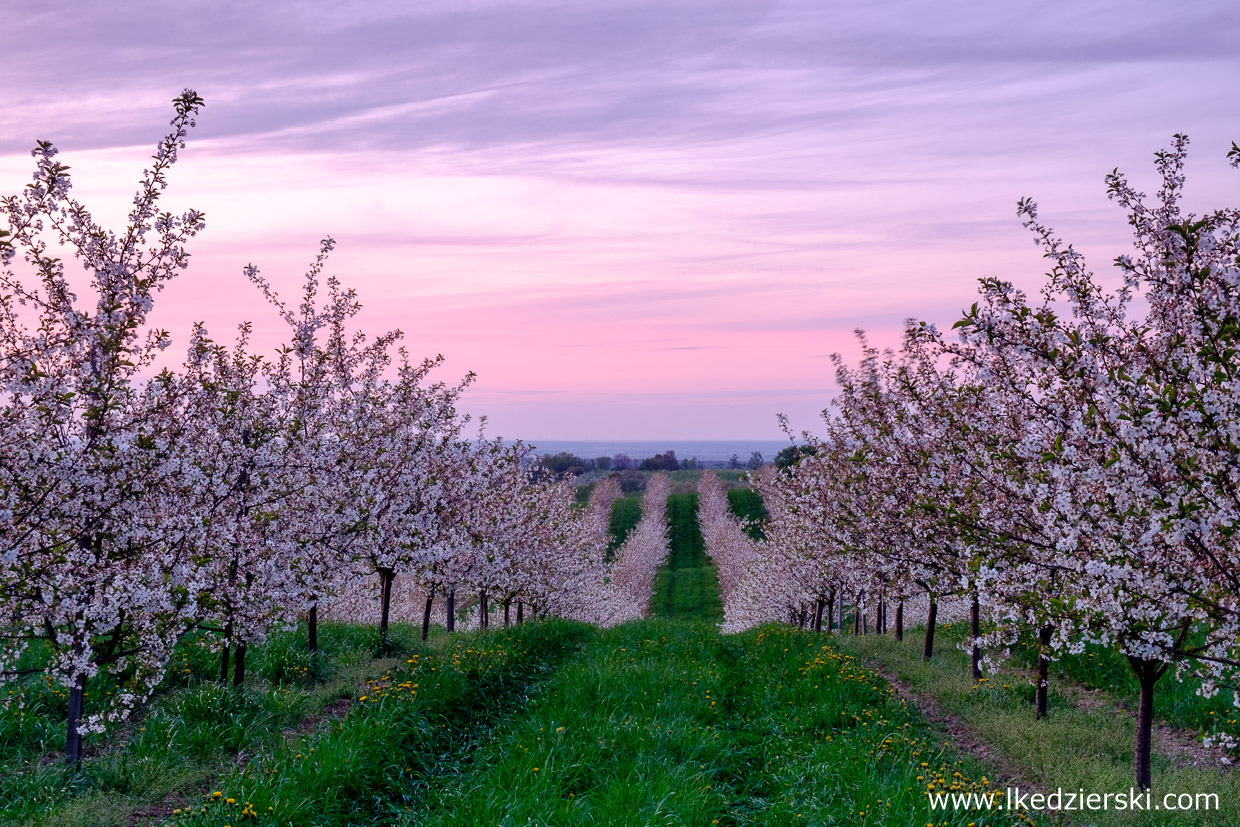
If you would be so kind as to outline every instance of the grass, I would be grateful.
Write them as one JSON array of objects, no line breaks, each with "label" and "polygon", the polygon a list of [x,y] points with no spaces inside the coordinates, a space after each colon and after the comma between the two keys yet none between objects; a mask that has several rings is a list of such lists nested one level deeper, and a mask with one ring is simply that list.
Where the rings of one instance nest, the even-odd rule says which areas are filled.
[{"label": "grass", "polygon": [[[394,823],[423,825],[612,824],[727,825],[770,824],[924,824],[932,818],[922,789],[924,778],[948,779],[962,789],[987,790],[984,769],[933,744],[926,726],[880,679],[812,634],[773,627],[725,639],[706,623],[656,620],[590,633],[582,649],[547,681],[524,712],[505,718],[476,741],[453,751],[425,782],[410,781],[410,810]],[[1018,823],[1014,820],[984,822],[964,811],[939,822],[948,825]]]},{"label": "grass", "polygon": [[[1155,693],[1156,715],[1168,723],[1200,734],[1225,732],[1240,740],[1240,719],[1230,691],[1224,690],[1209,699],[1199,694],[1200,682],[1190,676],[1179,682],[1170,672],[1157,683]],[[1080,654],[1066,654],[1052,662],[1051,679],[1068,680],[1092,690],[1103,690],[1120,705],[1135,714],[1139,692],[1139,687],[1125,658],[1112,648],[1090,645]],[[1033,666],[1037,651],[1031,647],[1019,652],[1019,663]]]},{"label": "grass", "polygon": [[[0,711],[0,756],[6,771],[0,778],[0,825],[128,825],[133,812],[159,811],[166,800],[190,797],[203,791],[244,756],[272,748],[284,739],[284,732],[317,715],[341,698],[349,697],[366,678],[386,668],[387,662],[372,660],[376,632],[371,628],[340,624],[323,624],[320,632],[321,654],[316,664],[305,651],[304,632],[276,634],[249,654],[250,681],[239,691],[216,684],[217,657],[198,639],[187,639],[178,649],[174,666],[149,709],[132,722],[109,729],[105,736],[88,736],[82,770],[76,774],[65,770],[59,758],[64,736],[65,692],[32,680],[16,690],[26,703]],[[424,651],[413,627],[395,626],[393,638],[403,653]],[[113,685],[106,675],[88,685],[88,698],[105,694]]]},{"label": "grass", "polygon": [[612,509],[610,524],[610,531],[611,539],[608,551],[609,555],[613,554],[625,541],[630,533],[640,521],[642,515],[641,510],[641,494],[621,497],[614,502]]},{"label": "grass", "polygon": [[746,530],[753,539],[758,540],[765,538],[762,526],[768,518],[768,514],[764,505],[761,495],[757,490],[747,487],[728,489],[727,494],[730,509],[735,516],[750,521]]},{"label": "grass", "polygon": [[[955,646],[966,638],[966,626],[941,626],[933,662],[922,664],[920,635],[909,633],[901,644],[889,637],[844,635],[832,637],[836,646],[862,660],[877,664],[918,693],[931,698],[942,712],[962,720],[979,739],[1008,760],[1018,774],[1043,791],[1083,789],[1090,792],[1127,792],[1133,783],[1134,718],[1117,714],[1107,705],[1090,709],[1076,705],[1061,683],[1051,682],[1048,719],[1035,721],[1031,701],[1033,691],[1027,671],[1005,669],[975,688],[969,675],[967,654]],[[1172,813],[1092,812],[1084,823],[1130,827],[1161,825],[1234,825],[1240,822],[1240,776],[1217,768],[1177,767],[1167,755],[1155,754],[1153,765],[1154,800],[1166,793],[1217,793],[1221,809],[1213,812]]]},{"label": "grass", "polygon": [[698,496],[695,492],[669,495],[667,509],[670,540],[670,549],[667,562],[656,576],[651,604],[652,614],[658,617],[705,621],[715,623],[723,619],[715,569],[705,552],[705,546],[697,520]]},{"label": "grass", "polygon": [[357,690],[356,700],[346,718],[334,721],[311,735],[284,740],[218,782],[218,787],[187,806],[171,823],[188,827],[216,827],[222,824],[386,825],[396,823],[421,799],[428,783],[454,765],[444,756],[474,751],[473,739],[499,717],[526,704],[539,682],[580,646],[588,627],[556,621],[523,624],[494,632],[461,635],[442,651],[405,659]]},{"label": "grass", "polygon": [[[552,824],[923,824],[931,819],[923,787],[929,783],[986,791],[988,769],[950,751],[880,677],[836,649],[830,638],[779,626],[723,638],[712,623],[695,620],[647,620],[606,631],[555,620],[453,636],[438,633],[423,647],[412,628],[396,627],[400,658],[372,660],[373,628],[333,624],[323,629],[323,667],[305,668],[297,634],[274,638],[253,653],[254,684],[239,692],[213,684],[211,653],[187,648],[179,684],[166,690],[146,716],[109,749],[97,744],[80,777],[34,761],[6,779],[9,823],[61,825],[165,823],[179,827],[309,824],[333,827],[381,825]],[[1022,823],[1014,818],[985,820],[964,811],[933,819],[948,826]],[[692,570],[700,560],[690,540],[676,570]],[[677,525],[692,518],[694,501],[686,498]],[[25,778],[26,791],[13,789],[13,777]],[[700,604],[680,602],[692,614]]]}]

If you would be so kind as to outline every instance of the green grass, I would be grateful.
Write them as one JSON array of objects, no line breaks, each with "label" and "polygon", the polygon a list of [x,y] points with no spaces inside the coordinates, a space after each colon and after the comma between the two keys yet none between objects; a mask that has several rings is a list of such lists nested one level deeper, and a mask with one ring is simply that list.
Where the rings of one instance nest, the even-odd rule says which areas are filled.
[{"label": "green grass", "polygon": [[[3,779],[8,824],[121,825],[162,822],[179,827],[309,824],[326,827],[501,824],[923,824],[930,820],[924,784],[953,783],[964,789],[984,789],[988,769],[953,753],[879,677],[836,649],[828,637],[778,626],[723,638],[712,623],[695,620],[648,620],[605,631],[555,620],[453,636],[440,633],[421,646],[413,628],[398,626],[393,637],[402,657],[375,661],[373,628],[332,624],[322,629],[322,665],[306,665],[299,634],[276,636],[252,653],[252,682],[240,692],[214,684],[212,653],[189,647],[178,675],[137,725],[113,735],[110,749],[97,742],[80,776],[32,759]],[[675,573],[701,568],[700,540],[684,535]],[[963,812],[934,818],[950,827],[1018,823]],[[686,497],[671,508],[676,526],[694,525],[695,499]],[[701,602],[672,603],[701,613]]]},{"label": "green grass", "polygon": [[[588,635],[583,650],[550,678],[523,713],[509,716],[477,740],[452,751],[424,782],[410,781],[414,795],[400,825],[572,825],[925,824],[931,817],[923,791],[924,778],[951,778],[966,788],[984,789],[984,768],[957,758],[931,741],[929,729],[878,678],[809,633],[769,628],[723,639],[710,624],[681,621],[646,621]],[[940,822],[947,825],[1017,823],[982,820],[964,811]]]},{"label": "green grass", "polygon": [[523,624],[498,631],[458,636],[445,650],[405,659],[355,691],[356,699],[346,719],[336,720],[309,736],[283,740],[218,782],[216,788],[194,801],[171,822],[184,827],[230,824],[386,825],[396,823],[421,799],[430,781],[453,768],[453,760],[444,756],[472,753],[475,739],[502,715],[525,706],[540,682],[581,645],[590,630],[581,625],[552,621]]},{"label": "green grass", "polygon": [[610,531],[611,539],[608,552],[610,556],[624,543],[630,533],[640,521],[642,515],[641,510],[641,494],[621,497],[614,502],[612,509],[610,524]]},{"label": "green grass", "polygon": [[697,520],[698,496],[695,492],[669,495],[667,507],[670,541],[670,549],[667,561],[655,578],[654,593],[651,603],[652,614],[658,617],[718,622],[723,618],[715,569],[705,552],[705,546]]},{"label": "green grass", "polygon": [[735,516],[751,521],[746,530],[753,539],[758,540],[765,538],[762,526],[769,517],[760,493],[756,490],[751,488],[734,488],[726,491],[730,509]]},{"label": "green grass", "polygon": [[[36,679],[15,689],[25,704],[0,711],[0,752],[6,772],[0,776],[0,825],[129,825],[131,813],[159,809],[167,799],[179,800],[199,794],[243,757],[272,747],[286,738],[284,732],[319,714],[339,699],[352,696],[358,684],[387,668],[388,661],[374,661],[375,629],[341,624],[321,624],[321,655],[315,664],[305,651],[304,632],[275,634],[248,655],[250,679],[240,692],[214,682],[219,659],[197,638],[187,639],[178,649],[174,663],[151,706],[132,721],[86,739],[86,757],[78,774],[65,770],[59,758],[64,736],[64,692]],[[397,625],[392,638],[404,654],[425,651],[412,627]],[[111,677],[104,675],[88,684],[87,697],[101,696],[115,687]]]},{"label": "green grass", "polygon": [[[1168,723],[1200,734],[1226,732],[1240,740],[1240,716],[1232,701],[1232,693],[1225,689],[1209,699],[1199,695],[1200,682],[1190,676],[1181,681],[1175,679],[1174,673],[1168,673],[1157,683],[1155,693],[1156,716]],[[1051,679],[1067,679],[1086,688],[1106,691],[1118,704],[1135,713],[1139,694],[1139,687],[1125,657],[1112,648],[1089,645],[1081,654],[1066,654],[1052,662]],[[1037,650],[1030,646],[1019,650],[1019,662],[1032,668]]]},{"label": "green grass", "polygon": [[[834,645],[862,660],[877,664],[918,693],[930,697],[942,712],[962,720],[979,739],[1008,760],[1021,776],[1043,791],[1083,789],[1090,792],[1125,792],[1133,785],[1134,720],[1129,716],[1115,714],[1109,703],[1092,709],[1076,705],[1061,681],[1050,683],[1048,719],[1037,722],[1031,702],[1033,691],[1028,671],[1006,669],[991,677],[981,687],[974,687],[969,674],[967,655],[956,646],[966,638],[967,626],[941,626],[932,663],[922,664],[920,630],[911,631],[900,644],[888,636],[833,636]],[[1089,819],[1068,823],[1152,827],[1156,825],[1235,825],[1240,822],[1240,776],[1215,768],[1177,767],[1170,757],[1156,753],[1153,763],[1154,796],[1170,793],[1217,793],[1222,809],[1214,812],[1172,813],[1092,812]]]}]

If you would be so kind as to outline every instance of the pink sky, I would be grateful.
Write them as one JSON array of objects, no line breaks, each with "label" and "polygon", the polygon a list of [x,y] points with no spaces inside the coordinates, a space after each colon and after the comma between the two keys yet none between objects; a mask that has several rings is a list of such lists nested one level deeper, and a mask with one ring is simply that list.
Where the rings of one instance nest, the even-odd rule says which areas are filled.
[{"label": "pink sky", "polygon": [[412,352],[448,356],[445,378],[476,371],[468,409],[490,417],[492,433],[532,439],[778,438],[777,412],[810,429],[832,393],[829,353],[854,353],[851,330],[862,326],[880,344],[895,344],[902,319],[914,316],[950,325],[986,274],[1034,286],[1044,264],[1014,215],[1018,197],[1033,196],[1047,219],[1103,269],[1125,244],[1125,216],[1106,200],[1101,177],[1116,165],[1153,190],[1151,155],[1180,130],[1193,138],[1189,201],[1203,208],[1234,204],[1240,177],[1226,168],[1224,153],[1240,135],[1240,13],[1234,3],[851,4],[815,2],[528,2],[318,3],[87,4],[20,1],[7,5],[0,34],[0,195],[15,192],[28,180],[34,138],[52,139],[73,171],[77,196],[118,226],[146,158],[170,117],[169,99],[189,85],[208,103],[172,180],[168,204],[205,210],[208,220],[189,272],[159,298],[158,321],[181,335],[199,318],[220,338],[245,318],[272,344],[280,326],[240,273],[252,261],[279,287],[292,293],[325,234],[339,242],[330,269],[362,294],[366,329],[402,328]]}]

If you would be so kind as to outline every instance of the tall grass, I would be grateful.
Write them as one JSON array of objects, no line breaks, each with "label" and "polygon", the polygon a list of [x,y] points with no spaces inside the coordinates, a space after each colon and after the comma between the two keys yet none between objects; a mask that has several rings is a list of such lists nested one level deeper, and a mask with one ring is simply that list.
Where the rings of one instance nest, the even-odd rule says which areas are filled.
[{"label": "tall grass", "polygon": [[667,562],[655,579],[651,610],[656,617],[699,620],[715,623],[722,619],[722,611],[715,568],[705,553],[705,546],[697,520],[698,496],[695,492],[669,495],[667,509],[670,540],[670,549]]}]

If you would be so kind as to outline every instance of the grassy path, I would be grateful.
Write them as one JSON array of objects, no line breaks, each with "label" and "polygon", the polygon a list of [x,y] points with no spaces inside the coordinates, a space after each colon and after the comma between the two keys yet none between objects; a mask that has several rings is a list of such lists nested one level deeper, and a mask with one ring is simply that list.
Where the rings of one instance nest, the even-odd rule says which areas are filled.
[{"label": "grassy path", "polygon": [[696,493],[672,494],[668,500],[667,510],[670,533],[670,552],[666,564],[656,577],[651,608],[655,617],[671,619],[700,620],[716,624],[723,618],[715,569],[705,552],[705,546],[697,520],[698,497]]},{"label": "grassy path", "polygon": [[619,547],[623,545],[629,534],[637,525],[641,518],[641,494],[635,494],[618,498],[613,504],[609,529],[611,537],[608,552],[609,559]]},{"label": "grassy path", "polygon": [[579,654],[562,665],[520,714],[513,714],[445,761],[453,772],[436,774],[424,784],[413,780],[404,825],[923,825],[955,827],[1028,823],[1014,814],[931,813],[925,795],[926,781],[963,790],[988,790],[983,768],[970,762],[959,763],[937,742],[920,718],[873,673],[831,649],[820,636],[787,628],[754,630],[738,636],[721,637],[713,625],[700,622],[649,620],[591,633]]},{"label": "grassy path", "polygon": [[[1081,698],[1081,690],[1051,678],[1048,719],[1034,720],[1029,674],[1008,666],[975,688],[969,674],[967,654],[958,647],[968,637],[966,624],[940,627],[934,659],[928,664],[922,663],[920,634],[911,633],[900,644],[886,636],[833,636],[832,646],[880,668],[902,684],[911,695],[951,729],[963,726],[965,736],[1002,757],[1006,765],[1032,786],[1043,791],[1083,789],[1092,793],[1127,792],[1133,783],[1134,720],[1103,697]],[[1167,825],[1214,825],[1232,827],[1240,823],[1240,774],[1220,765],[1190,766],[1167,745],[1161,747],[1156,736],[1153,770],[1155,800],[1168,793],[1217,794],[1219,806],[1211,811],[1172,812],[1098,811],[1088,813],[1088,819],[1068,822],[1111,827],[1163,827]]]}]

